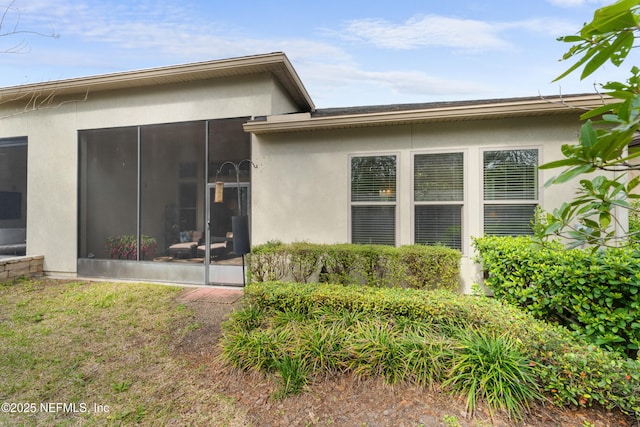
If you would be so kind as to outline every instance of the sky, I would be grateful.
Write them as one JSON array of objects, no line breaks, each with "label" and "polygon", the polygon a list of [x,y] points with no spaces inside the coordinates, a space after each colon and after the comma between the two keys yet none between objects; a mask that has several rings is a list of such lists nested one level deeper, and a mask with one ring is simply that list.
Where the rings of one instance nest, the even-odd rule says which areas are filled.
[{"label": "sky", "polygon": [[610,65],[581,82],[577,72],[557,82],[552,81],[573,63],[560,60],[570,45],[555,40],[559,36],[577,33],[583,24],[591,20],[596,9],[613,1],[601,0],[339,0],[305,1],[159,0],[0,0],[1,10],[6,11],[0,30],[0,87],[10,86],[274,52],[284,52],[292,63],[315,104],[319,108],[405,103],[413,103],[595,93],[601,83],[612,80],[626,81],[628,72]]}]

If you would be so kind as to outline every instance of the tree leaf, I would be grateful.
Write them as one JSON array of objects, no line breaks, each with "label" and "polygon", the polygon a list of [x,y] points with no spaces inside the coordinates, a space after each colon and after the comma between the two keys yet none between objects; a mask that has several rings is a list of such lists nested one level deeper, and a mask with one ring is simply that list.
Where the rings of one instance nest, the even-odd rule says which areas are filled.
[{"label": "tree leaf", "polygon": [[538,166],[538,169],[551,169],[555,168],[560,167],[574,166],[584,164],[584,162],[578,159],[572,158],[563,159],[546,163]]},{"label": "tree leaf", "polygon": [[620,66],[624,61],[631,50],[633,46],[634,40],[634,33],[628,31],[621,34],[617,37],[616,41],[613,45],[615,49],[610,59],[612,63],[616,66]]},{"label": "tree leaf", "polygon": [[584,40],[581,36],[575,35],[569,35],[565,36],[562,36],[557,38],[558,41],[569,43],[575,43],[580,42]]},{"label": "tree leaf", "polygon": [[615,51],[615,45],[611,44],[603,47],[599,46],[592,49],[597,49],[598,53],[594,55],[586,64],[580,77],[580,80],[583,80],[594,72],[607,62],[611,57]]},{"label": "tree leaf", "polygon": [[608,112],[610,112],[614,110],[620,103],[615,103],[610,104],[606,104],[599,107],[593,109],[581,115],[580,119],[582,120],[586,120],[591,118],[600,116]]},{"label": "tree leaf", "polygon": [[599,226],[603,229],[607,229],[609,226],[611,222],[611,214],[608,212],[601,212],[599,216]]},{"label": "tree leaf", "polygon": [[[583,57],[579,59],[576,63],[563,73],[559,76],[555,78],[552,82],[556,82],[556,81],[560,80],[568,75],[588,61],[597,51],[597,49],[593,48],[592,48],[588,50],[587,51]],[[569,58],[564,58],[567,59]]]},{"label": "tree leaf", "polygon": [[579,140],[582,145],[588,148],[592,147],[597,141],[597,135],[593,127],[591,120],[589,120],[581,126],[580,132],[580,136]]},{"label": "tree leaf", "polygon": [[566,182],[581,174],[592,172],[595,170],[595,167],[590,164],[583,164],[583,165],[571,168],[561,173],[558,177],[554,179],[554,183],[558,184]]},{"label": "tree leaf", "polygon": [[609,5],[601,8],[595,11],[593,21],[586,25],[591,31],[596,30],[602,33],[614,32],[626,28],[635,27],[638,22],[637,18],[631,10],[639,5],[638,0],[621,0]]}]

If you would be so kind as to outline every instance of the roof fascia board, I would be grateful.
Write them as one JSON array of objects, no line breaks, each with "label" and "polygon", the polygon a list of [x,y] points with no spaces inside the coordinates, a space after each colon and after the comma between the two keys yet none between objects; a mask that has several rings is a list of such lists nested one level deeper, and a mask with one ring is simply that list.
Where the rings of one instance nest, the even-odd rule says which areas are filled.
[{"label": "roof fascia board", "polygon": [[613,99],[599,95],[578,95],[561,97],[512,100],[501,102],[490,102],[482,101],[475,104],[468,104],[400,111],[381,112],[350,114],[304,118],[296,115],[286,115],[258,121],[250,121],[244,125],[244,130],[255,134],[283,132],[291,132],[311,130],[324,130],[341,128],[407,124],[443,121],[453,121],[507,117],[564,114],[584,112],[604,103],[610,103]]},{"label": "roof fascia board", "polygon": [[268,54],[242,57],[221,60],[184,64],[101,75],[75,78],[55,81],[0,88],[0,101],[7,101],[13,98],[20,99],[31,94],[46,95],[52,94],[61,95],[71,95],[89,92],[124,89],[207,79],[268,72],[273,74],[283,85],[301,109],[313,111],[315,107],[305,87],[285,54],[280,51]]}]

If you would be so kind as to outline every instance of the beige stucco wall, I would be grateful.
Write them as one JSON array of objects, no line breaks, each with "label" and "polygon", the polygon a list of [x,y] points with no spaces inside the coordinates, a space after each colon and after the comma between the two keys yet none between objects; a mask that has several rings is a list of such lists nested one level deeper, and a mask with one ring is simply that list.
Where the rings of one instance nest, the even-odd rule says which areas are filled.
[{"label": "beige stucco wall", "polygon": [[[541,163],[559,158],[561,144],[574,143],[580,124],[576,116],[543,117],[362,128],[357,129],[253,135],[253,157],[258,166],[253,179],[252,242],[257,245],[275,239],[287,242],[303,240],[320,243],[350,242],[349,209],[350,155],[375,154],[398,154],[398,200],[397,235],[400,246],[413,243],[412,157],[416,153],[461,150],[465,153],[465,205],[463,213],[463,254],[462,273],[465,291],[469,292],[478,272],[472,260],[471,236],[482,236],[482,208],[481,201],[482,151],[488,149],[538,148]],[[545,209],[552,209],[570,198],[573,191],[573,183],[547,190],[543,189],[544,183],[557,172],[541,171],[539,176],[540,202]]]},{"label": "beige stucco wall", "polygon": [[44,271],[49,273],[74,275],[77,270],[77,229],[78,209],[77,200],[78,178],[78,130],[246,116],[256,116],[294,112],[296,108],[273,78],[266,74],[216,80],[204,82],[179,84],[161,87],[136,88],[107,93],[87,93],[61,104],[62,98],[54,98],[49,107],[14,115],[24,103],[0,104],[0,137],[28,136],[28,182],[27,255],[44,255]]}]

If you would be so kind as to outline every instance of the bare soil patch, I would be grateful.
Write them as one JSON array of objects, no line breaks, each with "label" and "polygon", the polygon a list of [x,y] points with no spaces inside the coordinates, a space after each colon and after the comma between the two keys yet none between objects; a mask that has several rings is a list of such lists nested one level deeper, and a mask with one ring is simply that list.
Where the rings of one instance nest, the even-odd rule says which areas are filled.
[{"label": "bare soil patch", "polygon": [[187,334],[176,347],[177,352],[198,364],[206,366],[203,372],[212,385],[212,392],[219,392],[235,399],[237,405],[246,410],[255,426],[265,427],[288,426],[348,426],[387,427],[434,426],[455,427],[508,426],[551,427],[564,426],[631,427],[640,425],[636,420],[617,411],[608,411],[601,408],[580,409],[576,408],[558,408],[552,405],[540,405],[535,407],[524,422],[517,423],[502,415],[491,418],[486,408],[481,408],[471,417],[466,414],[464,402],[441,390],[424,389],[405,384],[391,387],[376,379],[360,380],[347,375],[318,379],[308,386],[304,393],[281,400],[275,400],[272,396],[277,384],[274,380],[261,374],[240,372],[223,365],[218,359],[220,353],[219,342],[222,333],[221,324],[233,310],[239,307],[242,301],[218,302],[208,298],[192,299],[185,298],[190,291],[184,291],[180,302],[193,309],[195,320],[200,326]]}]

